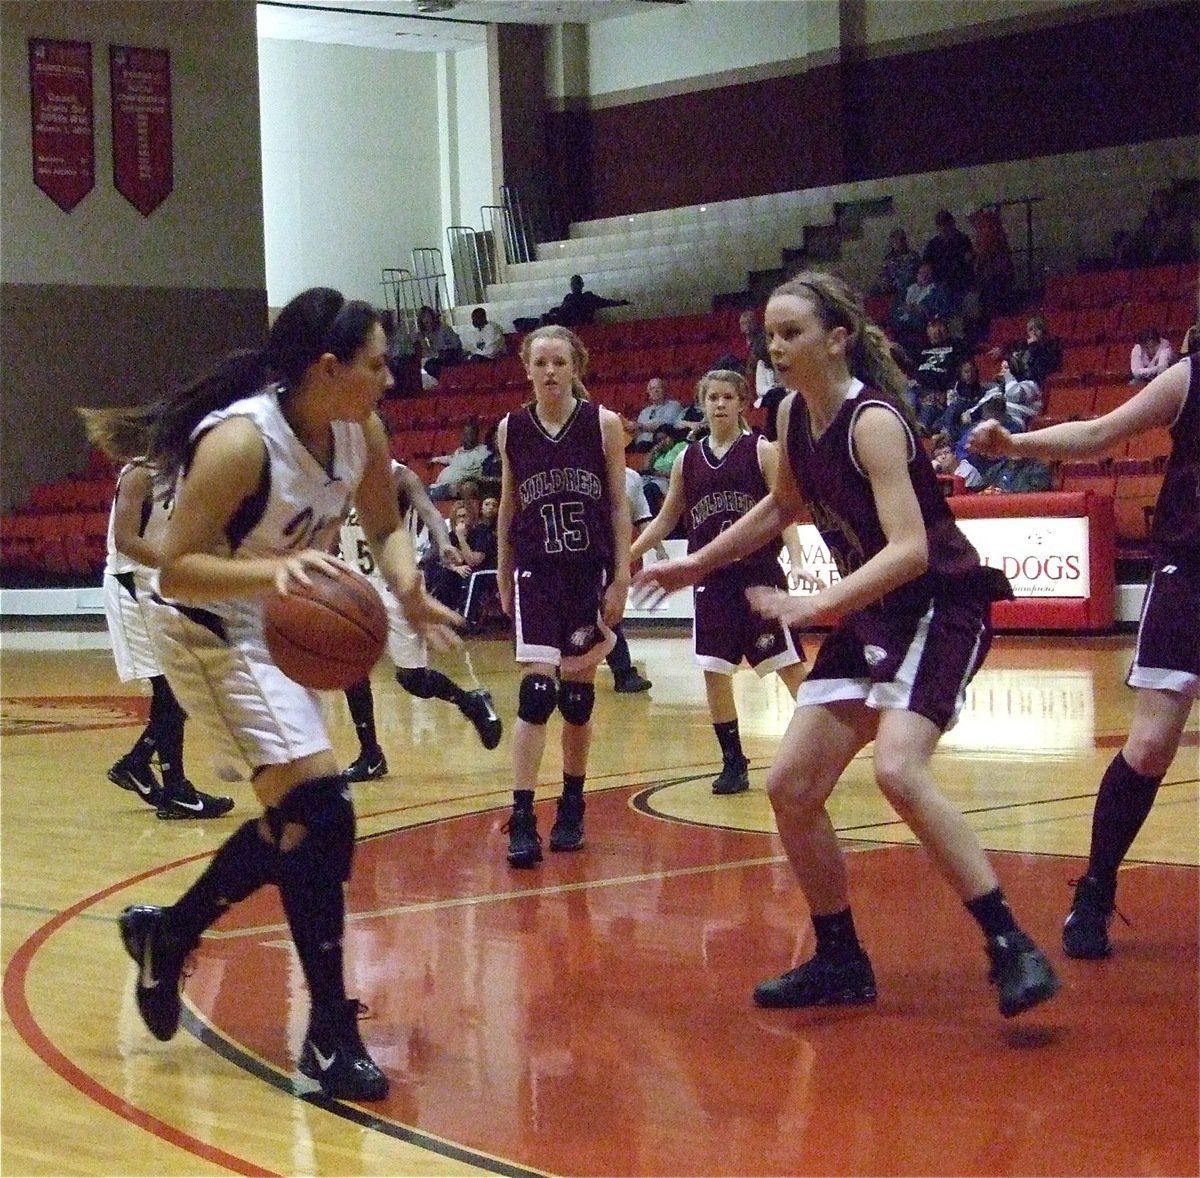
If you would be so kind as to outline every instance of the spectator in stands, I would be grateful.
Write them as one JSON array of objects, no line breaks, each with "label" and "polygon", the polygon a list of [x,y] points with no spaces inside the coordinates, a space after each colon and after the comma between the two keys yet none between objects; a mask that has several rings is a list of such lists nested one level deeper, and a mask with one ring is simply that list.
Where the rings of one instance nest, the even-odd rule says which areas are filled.
[{"label": "spectator in stands", "polygon": [[968,412],[982,401],[985,390],[979,378],[977,362],[972,358],[966,358],[960,363],[958,378],[946,394],[946,408],[942,416],[932,425],[931,434],[935,437],[944,436],[953,448],[969,425]]},{"label": "spectator in stands", "polygon": [[467,480],[478,480],[482,475],[483,465],[489,454],[488,446],[479,440],[479,422],[473,418],[463,424],[460,446],[451,454],[436,456],[431,461],[444,467],[429,489],[430,498],[436,501],[443,501],[460,497],[460,485]]},{"label": "spectator in stands", "polygon": [[645,470],[642,476],[643,488],[651,510],[656,514],[661,509],[668,487],[671,470],[675,459],[688,445],[686,441],[677,437],[669,426],[663,425],[656,430]]},{"label": "spectator in stands", "polygon": [[1183,337],[1179,351],[1180,358],[1192,355],[1200,348],[1200,319],[1188,328]]},{"label": "spectator in stands", "polygon": [[968,358],[962,340],[951,338],[946,321],[939,317],[930,320],[926,330],[927,342],[918,357],[914,378],[917,388],[914,409],[919,425],[926,435],[932,433],[936,423],[945,412],[947,405],[947,393],[958,377],[962,362]]},{"label": "spectator in stands", "polygon": [[929,263],[932,268],[934,281],[943,284],[954,298],[956,307],[975,280],[975,254],[970,238],[958,228],[953,214],[943,207],[935,216],[936,233],[928,240],[922,255],[922,261]]},{"label": "spectator in stands", "polygon": [[915,282],[921,259],[919,254],[911,247],[904,229],[896,226],[890,233],[880,272],[871,288],[871,294],[890,295],[893,299],[893,307],[904,298],[910,286]]},{"label": "spectator in stands", "polygon": [[661,378],[655,377],[648,380],[646,388],[647,404],[640,412],[634,423],[622,418],[622,423],[631,440],[626,450],[640,454],[649,451],[655,446],[656,434],[660,427],[673,427],[683,414],[683,406],[676,400],[667,398],[665,383]]},{"label": "spectator in stands", "polygon": [[423,371],[435,380],[444,367],[460,362],[463,357],[462,343],[456,332],[442,321],[440,314],[432,307],[425,305],[418,310],[418,330],[412,341],[414,349],[420,357]]},{"label": "spectator in stands", "polygon": [[584,289],[584,280],[579,274],[570,276],[569,291],[560,304],[543,315],[543,323],[556,324],[573,328],[593,323],[597,311],[604,308],[626,306],[630,305],[628,300],[620,299],[608,299]]},{"label": "spectator in stands", "polygon": [[481,470],[481,478],[484,482],[499,481],[502,473],[502,462],[496,446],[496,437],[498,429],[498,422],[494,422],[488,429],[484,437],[484,444],[488,450],[488,454],[483,462]]},{"label": "spectator in stands", "polygon": [[762,368],[771,372],[765,334],[762,330],[757,312],[749,307],[741,311],[738,320],[738,335],[728,350],[716,359],[711,366],[712,370],[722,369],[736,371],[744,375],[750,385],[755,386]]},{"label": "spectator in stands", "polygon": [[[1014,437],[992,424],[980,426],[969,439],[974,452],[998,458],[1016,454],[1049,461],[1100,456],[1140,433],[1172,427],[1173,440],[1150,529],[1153,570],[1139,624],[1132,665],[1125,682],[1136,691],[1130,732],[1102,776],[1093,814],[1088,864],[1077,884],[1062,935],[1063,950],[1069,957],[1087,960],[1105,959],[1113,951],[1108,929],[1115,909],[1118,871],[1152,809],[1159,786],[1176,757],[1189,718],[1200,695],[1200,648],[1195,621],[1200,614],[1200,514],[1196,509],[1196,473],[1200,452],[1200,364],[1194,357],[1174,365],[1120,405],[1099,418],[1065,422]],[[1142,922],[1154,937],[1152,921]]]},{"label": "spectator in stands", "polygon": [[1062,347],[1057,339],[1049,335],[1044,317],[1035,314],[1028,319],[1025,340],[994,347],[991,351],[993,358],[1006,357],[1016,380],[1029,380],[1034,382],[1044,390],[1047,378],[1062,366]]},{"label": "spectator in stands", "polygon": [[426,565],[425,573],[430,592],[451,609],[461,612],[465,604],[468,579],[473,572],[496,567],[497,546],[496,521],[498,502],[492,495],[483,500],[465,499],[456,504],[451,515],[449,532],[452,544],[462,558],[460,563],[451,564],[437,558]]},{"label": "spectator in stands", "polygon": [[1153,192],[1147,212],[1132,238],[1131,249],[1133,265],[1149,266],[1191,262],[1196,260],[1196,251],[1193,233],[1192,218],[1183,202],[1170,189],[1160,188]]},{"label": "spectator in stands", "polygon": [[1002,360],[995,386],[1002,391],[1007,405],[1007,413],[1014,423],[1008,427],[1015,432],[1026,429],[1034,418],[1041,414],[1044,408],[1045,400],[1039,385],[1035,381],[1019,379],[1013,371],[1012,357]]},{"label": "spectator in stands", "polygon": [[1130,362],[1131,384],[1142,384],[1148,382],[1171,366],[1177,358],[1169,341],[1162,336],[1157,327],[1148,326],[1138,335],[1132,350]]},{"label": "spectator in stands", "polygon": [[929,322],[934,318],[948,318],[954,311],[954,300],[946,286],[935,281],[933,267],[928,263],[922,263],[918,268],[916,277],[905,293],[903,300],[894,307],[888,325],[906,348],[918,350],[922,345]]},{"label": "spectator in stands", "polygon": [[462,340],[466,359],[474,361],[485,361],[497,359],[505,354],[506,343],[503,331],[498,325],[488,319],[486,308],[478,307],[472,311],[470,327],[464,330]]},{"label": "spectator in stands", "polygon": [[969,338],[981,339],[986,337],[987,326],[993,316],[1007,312],[1012,305],[1016,284],[1016,272],[1006,232],[1000,214],[995,208],[985,207],[972,214],[970,220],[975,236],[974,243],[975,265],[974,277],[977,296],[977,313],[974,318],[974,329]]}]

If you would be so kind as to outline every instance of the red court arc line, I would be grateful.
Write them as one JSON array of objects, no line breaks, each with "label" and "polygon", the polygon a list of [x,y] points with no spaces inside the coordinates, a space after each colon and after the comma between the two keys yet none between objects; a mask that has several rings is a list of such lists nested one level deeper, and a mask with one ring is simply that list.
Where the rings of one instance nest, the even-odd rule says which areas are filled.
[{"label": "red court arc line", "polygon": [[142,880],[174,867],[208,857],[212,853],[207,852],[179,860],[111,886],[76,903],[45,923],[20,945],[5,970],[3,986],[4,1008],[18,1033],[38,1058],[76,1090],[132,1124],[196,1156],[237,1174],[267,1178],[282,1178],[277,1172],[257,1166],[178,1129],[126,1101],[82,1070],[55,1045],[41,1028],[31,1010],[26,997],[26,978],[35,955],[46,942],[69,921],[104,899]]}]

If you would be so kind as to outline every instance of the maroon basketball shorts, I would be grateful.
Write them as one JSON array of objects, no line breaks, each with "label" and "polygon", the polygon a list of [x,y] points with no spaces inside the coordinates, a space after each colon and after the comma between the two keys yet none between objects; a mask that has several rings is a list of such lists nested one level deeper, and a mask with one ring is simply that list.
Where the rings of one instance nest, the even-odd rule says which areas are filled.
[{"label": "maroon basketball shorts", "polygon": [[782,589],[786,588],[786,577],[776,563],[773,576],[769,570],[750,577],[740,575],[711,577],[695,588],[693,637],[696,662],[703,670],[732,675],[744,657],[760,677],[787,666],[803,662],[803,654],[790,631],[778,623],[761,617],[750,608],[744,592],[751,585],[767,585]]},{"label": "maroon basketball shorts", "polygon": [[615,645],[615,636],[600,615],[607,578],[605,568],[593,565],[563,565],[517,569],[514,580],[514,623],[516,658],[518,663],[543,663],[559,667],[565,673],[585,671],[598,665]]},{"label": "maroon basketball shorts", "polygon": [[936,599],[923,614],[887,618],[861,611],[848,617],[826,637],[797,696],[797,707],[820,705],[841,701],[863,700],[870,708],[907,710],[923,716],[944,732],[955,724],[965,700],[965,689],[986,656],[992,637],[989,606],[986,602]]},{"label": "maroon basketball shorts", "polygon": [[1144,600],[1133,661],[1126,681],[1131,687],[1173,691],[1193,698],[1200,698],[1200,562],[1192,562],[1188,567],[1165,562],[1155,569]]}]

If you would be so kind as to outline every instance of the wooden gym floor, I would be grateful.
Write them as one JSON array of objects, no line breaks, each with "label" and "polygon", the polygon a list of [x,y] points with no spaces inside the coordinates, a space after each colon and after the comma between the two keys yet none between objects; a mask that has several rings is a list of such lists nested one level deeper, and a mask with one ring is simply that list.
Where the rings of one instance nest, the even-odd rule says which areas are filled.
[{"label": "wooden gym floor", "polygon": [[[255,811],[248,785],[233,785],[237,808],[220,821],[167,823],[105,780],[105,770],[134,740],[146,699],[119,685],[98,634],[57,637],[7,628],[0,657],[2,705],[3,1174],[1078,1175],[1198,1173],[1197,713],[1122,876],[1112,960],[1087,964],[1064,959],[1057,935],[1087,843],[1095,786],[1127,727],[1132,695],[1121,685],[1132,638],[1000,637],[935,765],[993,856],[1019,917],[1051,955],[1067,984],[1055,1001],[1015,1021],[997,1016],[977,930],[875,790],[866,757],[857,760],[834,795],[831,812],[847,846],[857,921],[880,982],[877,1007],[834,1011],[758,1011],[751,988],[810,951],[804,908],[780,851],[761,781],[791,708],[781,685],[740,671],[735,682],[754,787],[749,794],[715,799],[708,784],[720,765],[688,639],[677,632],[633,632],[633,654],[655,684],[648,696],[614,695],[607,670],[599,673],[585,850],[519,873],[507,868],[508,739],[489,754],[450,705],[405,696],[383,664],[375,674],[377,709],[391,777],[355,787],[361,841],[349,890],[348,988],[371,1008],[362,1035],[393,1083],[388,1101],[369,1107],[323,1102],[303,1093],[294,1067],[308,1002],[275,893],[267,889],[233,911],[204,941],[186,986],[184,1028],[171,1044],[156,1043],[141,1025],[132,997],[134,969],[119,946],[114,920],[126,903],[173,901],[223,839]],[[518,677],[505,639],[483,637],[438,664],[458,679],[488,685],[506,722],[514,715]],[[558,770],[556,718],[539,793],[542,835],[549,825]],[[200,788],[217,790],[199,733],[187,745],[188,773]],[[347,761],[356,749],[343,701],[329,700],[334,743]]]}]

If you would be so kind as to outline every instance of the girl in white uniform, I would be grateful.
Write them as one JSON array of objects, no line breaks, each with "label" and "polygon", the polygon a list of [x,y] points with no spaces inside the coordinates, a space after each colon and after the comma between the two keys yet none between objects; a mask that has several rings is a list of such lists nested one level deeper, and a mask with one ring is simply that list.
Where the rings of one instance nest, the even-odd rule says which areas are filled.
[{"label": "girl in white uniform", "polygon": [[284,676],[271,660],[263,639],[262,598],[309,582],[311,573],[340,564],[329,552],[349,509],[355,507],[382,573],[413,624],[439,646],[452,644],[455,616],[426,595],[392,494],[386,434],[373,409],[393,382],[386,361],[386,340],[375,309],[324,287],[298,295],[279,313],[263,352],[237,352],[168,401],[125,413],[150,427],[149,458],[162,471],[179,473],[175,505],[162,546],[159,593],[152,598],[152,638],[165,671],[187,712],[250,767],[263,815],[242,825],[221,847],[199,879],[169,908],[139,905],[126,909],[119,922],[125,948],[140,966],[135,994],[143,1019],[156,1038],[170,1039],[178,1028],[183,964],[202,934],[229,907],[269,882],[278,887],[311,997],[311,1015],[298,1066],[330,1096],[358,1100],[382,1099],[389,1083],[367,1052],[357,1031],[357,1003],[345,994],[342,941],[355,829],[354,811],[325,730],[318,696]]},{"label": "girl in white uniform", "polygon": [[[387,651],[394,666],[397,683],[408,693],[422,699],[437,698],[454,703],[467,719],[471,720],[485,748],[494,750],[502,736],[502,723],[494,708],[492,698],[486,688],[464,689],[440,671],[430,667],[427,642],[408,620],[397,599],[385,583],[354,516],[341,529],[340,548],[343,559],[355,566],[375,584],[387,608],[389,620]],[[466,567],[460,552],[451,539],[443,517],[429,496],[424,484],[408,466],[393,459],[391,464],[393,485],[399,508],[411,537],[423,522],[442,562],[448,566]],[[388,775],[387,760],[377,738],[371,683],[369,676],[346,690],[346,699],[360,744],[359,756],[347,767],[346,776],[352,782],[378,779]]]},{"label": "girl in white uniform", "polygon": [[[153,573],[159,561],[157,546],[165,529],[171,498],[169,485],[155,478],[153,469],[144,459],[134,458],[120,471],[109,522],[104,588],[105,611],[118,675],[123,683],[138,679],[148,680],[152,692],[149,722],[130,751],[108,770],[109,780],[155,806],[158,818],[213,818],[230,811],[233,799],[198,792],[187,779],[183,767],[184,726],[187,719],[158,663],[148,627],[145,604],[153,588]],[[94,435],[92,440],[110,452],[121,449],[113,437]],[[161,785],[149,763],[156,754],[163,777]]]}]

